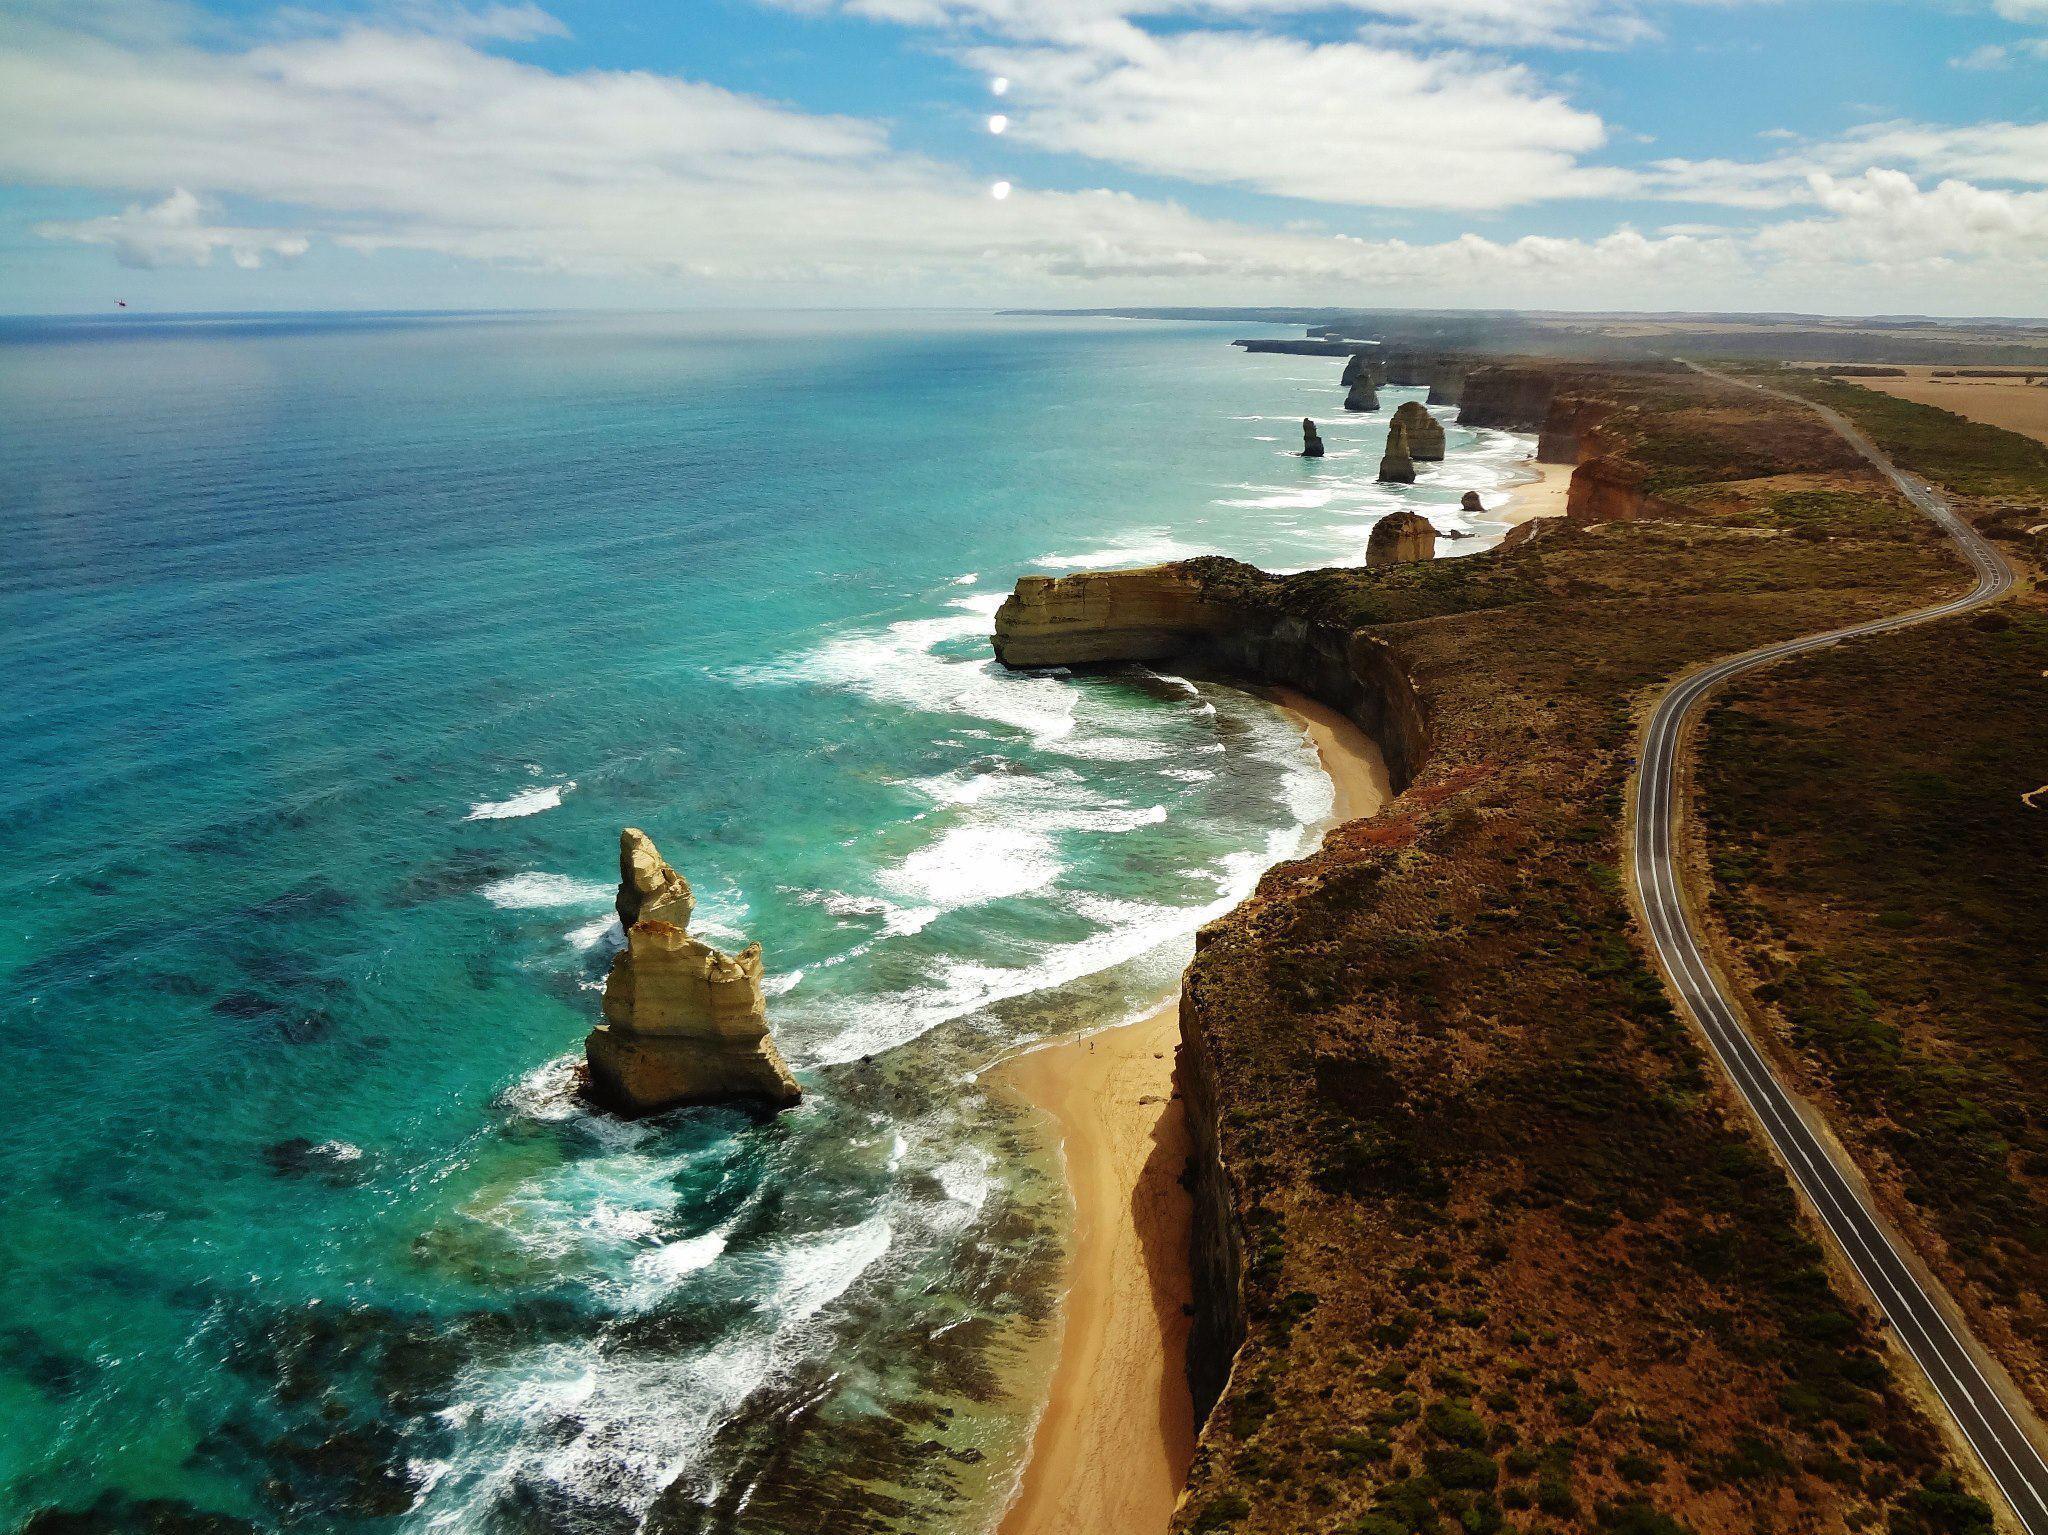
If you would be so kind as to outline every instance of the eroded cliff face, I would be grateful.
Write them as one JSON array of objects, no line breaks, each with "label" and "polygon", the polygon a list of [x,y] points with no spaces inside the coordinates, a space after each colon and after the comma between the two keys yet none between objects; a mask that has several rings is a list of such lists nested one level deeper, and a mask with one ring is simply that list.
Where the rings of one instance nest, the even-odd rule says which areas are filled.
[{"label": "eroded cliff face", "polygon": [[629,827],[621,835],[621,882],[616,904],[626,928],[626,945],[615,958],[603,992],[603,1021],[585,1039],[590,1096],[615,1112],[635,1117],[693,1104],[735,1102],[777,1109],[799,1102],[800,1090],[769,1034],[765,1012],[761,945],[729,955],[690,936],[686,929],[694,905],[688,883],[664,860],[645,833]]},{"label": "eroded cliff face", "polygon": [[1460,423],[1503,430],[1536,432],[1542,427],[1560,383],[1556,369],[1539,367],[1489,366],[1474,369],[1465,377],[1460,405]]},{"label": "eroded cliff face", "polygon": [[1570,481],[1566,515],[1574,523],[1629,521],[1658,514],[1660,502],[1643,488],[1648,471],[1620,458],[1596,458],[1579,463]]},{"label": "eroded cliff face", "polygon": [[[993,647],[1003,664],[1020,667],[1176,660],[1252,683],[1289,686],[1347,715],[1379,744],[1395,791],[1405,789],[1420,768],[1430,745],[1426,710],[1401,658],[1387,642],[1356,629],[1289,611],[1285,581],[1235,561],[1213,558],[1139,570],[1089,572],[1057,578],[1024,577],[996,614]],[[1193,1315],[1187,1365],[1198,1421],[1204,1420],[1227,1384],[1245,1334],[1242,1198],[1222,1153],[1217,1079],[1207,1044],[1200,986],[1192,969],[1182,1005],[1183,1040],[1176,1065],[1191,1141]]]},{"label": "eroded cliff face", "polygon": [[1395,789],[1405,786],[1426,752],[1427,728],[1422,705],[1398,657],[1385,641],[1339,624],[1314,620],[1285,609],[1288,580],[1236,561],[1212,557],[1141,569],[1022,578],[997,612],[992,642],[999,661],[1020,668],[1179,660],[1253,683],[1293,687],[1346,714],[1381,746]]},{"label": "eroded cliff face", "polygon": [[1231,629],[1240,619],[1239,609],[1219,597],[1183,563],[1139,569],[1080,573],[1068,577],[1023,577],[996,615],[993,642],[998,661],[1019,668],[1157,660],[1182,655]]},{"label": "eroded cliff face", "polygon": [[1597,429],[1612,413],[1613,408],[1607,401],[1561,393],[1553,399],[1540,429],[1536,459],[1542,463],[1574,464],[1598,451]]}]

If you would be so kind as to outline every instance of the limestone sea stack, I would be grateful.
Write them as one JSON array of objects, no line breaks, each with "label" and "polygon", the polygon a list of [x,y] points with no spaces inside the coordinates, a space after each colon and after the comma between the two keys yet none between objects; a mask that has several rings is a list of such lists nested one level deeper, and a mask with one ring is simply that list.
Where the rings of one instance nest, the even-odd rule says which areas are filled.
[{"label": "limestone sea stack", "polygon": [[586,1038],[589,1093],[602,1106],[632,1118],[686,1105],[732,1103],[778,1110],[798,1103],[801,1091],[770,1037],[764,1012],[762,950],[756,942],[735,955],[724,953],[688,935],[693,899],[687,882],[660,855],[651,838],[635,827],[621,832],[618,910],[626,931],[626,946],[615,958],[603,992],[603,1020]]},{"label": "limestone sea stack", "polygon": [[1474,491],[1468,491],[1463,494],[1460,505],[1460,510],[1467,513],[1483,513],[1485,508],[1478,492]]},{"label": "limestone sea stack", "polygon": [[1319,435],[1315,422],[1310,418],[1304,418],[1302,424],[1304,443],[1301,453],[1302,457],[1317,458],[1325,456],[1325,447]]},{"label": "limestone sea stack", "polygon": [[1405,429],[1397,419],[1390,423],[1384,455],[1379,466],[1378,481],[1391,483],[1414,483],[1417,476]]},{"label": "limestone sea stack", "polygon": [[1378,360],[1373,354],[1355,353],[1348,359],[1339,382],[1346,387],[1361,382],[1376,388],[1383,380],[1383,374]]},{"label": "limestone sea stack", "polygon": [[1389,565],[1433,559],[1437,532],[1426,518],[1411,512],[1395,512],[1384,517],[1372,527],[1367,546],[1367,568],[1382,568]]},{"label": "limestone sea stack", "polygon": [[1368,380],[1361,378],[1352,383],[1342,406],[1346,411],[1362,413],[1375,411],[1380,407],[1375,390]]},{"label": "limestone sea stack", "polygon": [[1442,461],[1445,456],[1445,432],[1440,422],[1419,402],[1410,400],[1400,405],[1394,414],[1393,421],[1405,430],[1411,458],[1417,461]]}]

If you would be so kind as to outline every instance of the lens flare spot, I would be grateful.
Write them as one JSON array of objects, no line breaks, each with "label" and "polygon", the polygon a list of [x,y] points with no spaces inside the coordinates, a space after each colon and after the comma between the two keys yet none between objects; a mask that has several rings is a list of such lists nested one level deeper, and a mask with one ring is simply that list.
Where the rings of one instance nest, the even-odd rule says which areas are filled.
[{"label": "lens flare spot", "polygon": [[1006,199],[1012,191],[1012,184],[1007,181],[997,181],[990,186],[990,196],[999,201]]},{"label": "lens flare spot", "polygon": [[1009,89],[1011,81],[1006,77],[997,76],[990,80],[990,89],[993,95],[1000,96],[1005,95]]},{"label": "lens flare spot", "polygon": [[991,134],[1000,135],[1006,132],[1009,125],[1009,118],[1002,114],[996,114],[989,117],[987,121],[988,130]]}]

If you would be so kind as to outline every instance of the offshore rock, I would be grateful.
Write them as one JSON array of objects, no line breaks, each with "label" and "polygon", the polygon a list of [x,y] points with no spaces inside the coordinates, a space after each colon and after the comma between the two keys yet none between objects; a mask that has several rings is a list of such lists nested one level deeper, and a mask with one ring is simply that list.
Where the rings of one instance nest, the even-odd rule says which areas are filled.
[{"label": "offshore rock", "polygon": [[[626,931],[627,945],[615,958],[603,992],[603,1021],[586,1038],[589,1095],[603,1106],[631,1118],[687,1105],[737,1103],[779,1110],[797,1104],[802,1093],[769,1035],[763,997],[761,948],[758,942],[731,956],[688,935],[689,904],[688,885],[661,857],[645,834],[630,828],[622,834],[619,910],[636,914]],[[668,916],[648,915],[658,905]]]},{"label": "offshore rock", "polygon": [[1380,407],[1374,388],[1368,379],[1360,378],[1352,383],[1343,404],[1345,411],[1362,413],[1375,411]]},{"label": "offshore rock", "polygon": [[1385,380],[1380,361],[1374,353],[1353,353],[1347,362],[1340,379],[1341,384],[1348,387],[1361,381],[1375,388]]},{"label": "offshore rock", "polygon": [[1397,420],[1390,423],[1385,451],[1379,467],[1378,481],[1391,483],[1413,483],[1416,479],[1416,471],[1404,426]]},{"label": "offshore rock", "polygon": [[1466,491],[1461,499],[1460,510],[1467,513],[1483,513],[1485,508],[1478,491]]},{"label": "offshore rock", "polygon": [[1372,527],[1367,546],[1367,568],[1380,568],[1394,564],[1432,560],[1438,535],[1432,524],[1418,513],[1396,512],[1384,517]]},{"label": "offshore rock", "polygon": [[620,884],[615,904],[622,926],[629,930],[640,920],[661,920],[688,930],[695,901],[688,882],[662,858],[652,840],[641,829],[628,827],[622,831],[620,839]]},{"label": "offshore rock", "polygon": [[1301,456],[1313,458],[1325,457],[1325,448],[1312,418],[1304,418],[1302,424],[1304,440]]},{"label": "offshore rock", "polygon": [[1406,401],[1394,412],[1393,421],[1405,430],[1411,458],[1417,461],[1442,461],[1445,456],[1445,433],[1443,427],[1420,402]]}]

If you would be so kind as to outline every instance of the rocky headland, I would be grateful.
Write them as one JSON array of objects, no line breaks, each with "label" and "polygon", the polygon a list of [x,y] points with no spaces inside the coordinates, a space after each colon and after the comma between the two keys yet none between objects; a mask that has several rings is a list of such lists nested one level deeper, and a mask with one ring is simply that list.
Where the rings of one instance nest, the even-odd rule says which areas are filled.
[{"label": "rocky headland", "polygon": [[627,942],[615,958],[603,991],[603,1020],[586,1038],[587,1090],[596,1103],[634,1118],[688,1105],[731,1103],[774,1110],[793,1106],[801,1092],[769,1033],[765,1012],[761,947],[757,942],[731,955],[689,936],[694,903],[690,887],[642,830],[625,828],[620,839],[620,884],[616,904]]},{"label": "rocky headland", "polygon": [[[1159,663],[1298,690],[1346,714],[1382,744],[1397,798],[1380,816],[1335,828],[1315,855],[1269,871],[1253,898],[1203,931],[1184,983],[1179,1078],[1193,1150],[1191,1381],[1204,1422],[1177,1532],[1503,1530],[1526,1508],[1551,1527],[1638,1531],[1943,1530],[1929,1509],[1975,1518],[1956,1458],[1907,1390],[1872,1315],[1829,1269],[1775,1166],[1636,947],[1619,877],[1619,809],[1643,693],[1703,657],[1885,611],[1956,584],[1938,539],[1816,419],[1711,381],[1644,370],[1514,381],[1491,396],[1535,429],[1564,383],[1607,404],[1597,450],[1615,494],[1581,499],[1590,520],[1556,523],[1508,552],[1278,577],[1223,559],[1021,582],[996,617],[996,655],[1021,666]],[[1829,498],[1825,537],[1810,532],[1815,495]]]}]

